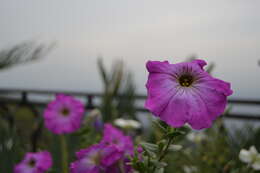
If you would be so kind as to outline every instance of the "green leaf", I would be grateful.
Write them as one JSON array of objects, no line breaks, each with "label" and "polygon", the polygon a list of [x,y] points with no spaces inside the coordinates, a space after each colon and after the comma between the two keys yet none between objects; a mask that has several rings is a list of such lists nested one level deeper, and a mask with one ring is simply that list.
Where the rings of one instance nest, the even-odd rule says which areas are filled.
[{"label": "green leaf", "polygon": [[156,169],[155,173],[164,173],[164,168],[161,168],[157,170]]},{"label": "green leaf", "polygon": [[164,147],[166,144],[166,140],[161,140],[158,144],[158,152],[162,151]]},{"label": "green leaf", "polygon": [[157,167],[155,168],[160,168],[158,169],[163,168],[167,166],[167,163],[163,162],[160,162],[156,160],[151,160],[151,162]]},{"label": "green leaf", "polygon": [[103,81],[105,85],[106,86],[107,86],[109,82],[108,83],[108,78],[106,74],[106,70],[103,64],[102,58],[98,58],[98,65],[99,71],[101,75]]},{"label": "green leaf", "polygon": [[171,131],[173,132],[169,132],[166,136],[166,137],[171,138],[172,138],[183,135],[186,133],[182,131]]},{"label": "green leaf", "polygon": [[142,147],[146,149],[154,152],[158,150],[158,146],[154,144],[145,142],[143,142],[141,143]]},{"label": "green leaf", "polygon": [[164,132],[168,131],[167,130],[165,127],[160,124],[161,123],[157,121],[159,120],[154,120],[153,123],[154,125]]},{"label": "green leaf", "polygon": [[170,151],[178,151],[182,149],[183,147],[180,145],[170,145],[168,149]]},{"label": "green leaf", "polygon": [[14,46],[10,48],[0,51],[0,69],[5,69],[11,67],[12,67],[15,65],[21,64],[40,59],[46,55],[55,45],[56,44],[51,44],[47,46],[43,44],[37,44],[36,42],[32,41],[27,41],[22,43],[21,43]]},{"label": "green leaf", "polygon": [[156,156],[155,152],[157,151],[157,147],[155,150],[155,148],[150,146],[146,144],[142,144],[141,142],[141,145],[146,153],[149,157],[155,157]]}]

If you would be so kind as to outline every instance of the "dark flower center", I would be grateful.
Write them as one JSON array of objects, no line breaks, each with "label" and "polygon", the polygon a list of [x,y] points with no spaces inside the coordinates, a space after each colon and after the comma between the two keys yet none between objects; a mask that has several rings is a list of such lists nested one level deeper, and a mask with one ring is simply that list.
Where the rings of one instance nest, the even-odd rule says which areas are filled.
[{"label": "dark flower center", "polygon": [[34,167],[36,163],[35,159],[30,159],[28,163],[28,164],[30,167]]},{"label": "dark flower center", "polygon": [[185,75],[180,76],[179,81],[180,85],[184,87],[189,87],[193,82],[194,81],[193,76],[192,76],[188,74],[183,74]]},{"label": "dark flower center", "polygon": [[118,144],[119,141],[117,139],[113,139],[112,142],[112,143],[117,144]]},{"label": "dark flower center", "polygon": [[70,114],[70,110],[67,108],[62,108],[61,110],[61,114],[64,116],[68,116]]},{"label": "dark flower center", "polygon": [[100,151],[98,151],[98,152],[94,154],[91,158],[93,162],[95,165],[99,165],[102,158],[102,156]]}]

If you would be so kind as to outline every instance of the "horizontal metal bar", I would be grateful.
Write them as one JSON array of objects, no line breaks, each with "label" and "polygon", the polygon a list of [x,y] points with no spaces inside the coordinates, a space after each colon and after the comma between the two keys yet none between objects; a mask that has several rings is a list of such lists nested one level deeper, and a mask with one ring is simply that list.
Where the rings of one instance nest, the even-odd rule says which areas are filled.
[{"label": "horizontal metal bar", "polygon": [[241,114],[234,113],[231,113],[224,115],[223,119],[224,118],[233,119],[248,120],[255,120],[259,121],[260,119],[260,115],[255,115]]},{"label": "horizontal metal bar", "polygon": [[72,95],[77,96],[81,96],[92,95],[97,97],[101,97],[102,95],[103,94],[93,92],[89,93],[91,92],[83,92],[73,91],[57,90],[43,90],[27,89],[0,89],[0,94],[20,94],[26,92],[27,94],[31,94],[48,95],[54,95],[60,93]]},{"label": "horizontal metal bar", "polygon": [[260,105],[260,100],[246,99],[230,99],[229,98],[228,103],[233,104],[240,104],[255,105]]},{"label": "horizontal metal bar", "polygon": [[[223,118],[232,119],[249,120],[255,120],[259,121],[260,119],[260,115],[252,115],[244,114],[232,113],[228,113],[223,116]],[[17,104],[21,103],[21,100],[16,98],[6,98],[0,97],[0,104],[2,103],[6,103]],[[32,101],[34,102],[29,102],[29,104],[33,104],[33,105],[41,107],[45,107],[47,104],[46,102],[42,101]],[[138,112],[149,113],[149,111],[147,109],[139,107],[136,107],[136,111]],[[98,108],[100,106],[94,105],[92,106]]]},{"label": "horizontal metal bar", "polygon": [[[79,91],[81,92],[74,91],[56,90],[45,90],[27,89],[12,89],[0,88],[0,94],[9,94],[7,93],[14,94],[18,94],[25,93],[30,94],[49,95],[54,95],[58,93],[69,94],[69,95],[80,96],[84,97],[85,96],[102,97],[103,95],[102,93],[94,92],[87,92]],[[228,103],[233,104],[238,104],[255,105],[260,105],[260,98],[259,100],[253,99],[242,99],[239,98],[235,99],[230,99],[229,98]],[[135,95],[134,97],[137,99],[143,100],[147,98],[147,96],[145,95]],[[126,97],[126,95],[118,95],[116,96],[117,98],[122,97]]]},{"label": "horizontal metal bar", "polygon": [[[255,120],[259,121],[260,119],[260,114],[258,115],[253,115],[243,114],[231,113],[227,113],[229,114],[224,114],[226,115],[222,116],[223,118],[232,119],[248,120]],[[150,112],[146,109],[144,108],[137,108],[136,110],[139,112],[148,112],[146,113]]]}]

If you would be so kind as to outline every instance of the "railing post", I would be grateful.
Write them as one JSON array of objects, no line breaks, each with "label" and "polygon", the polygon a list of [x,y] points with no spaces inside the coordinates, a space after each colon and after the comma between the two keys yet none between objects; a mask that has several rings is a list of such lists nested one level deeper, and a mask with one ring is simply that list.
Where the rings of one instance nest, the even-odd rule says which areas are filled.
[{"label": "railing post", "polygon": [[87,95],[87,99],[86,106],[85,105],[86,109],[94,109],[93,98],[95,97],[92,95]]},{"label": "railing post", "polygon": [[27,95],[28,97],[27,92],[23,91],[21,94],[22,99],[21,97],[21,103],[23,104],[28,103],[28,99]]}]

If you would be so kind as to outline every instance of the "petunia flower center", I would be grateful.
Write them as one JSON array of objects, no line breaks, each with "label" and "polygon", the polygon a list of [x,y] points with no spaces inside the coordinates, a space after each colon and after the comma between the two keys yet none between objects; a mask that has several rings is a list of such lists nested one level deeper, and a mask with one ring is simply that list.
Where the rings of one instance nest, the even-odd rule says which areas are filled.
[{"label": "petunia flower center", "polygon": [[102,156],[100,151],[98,151],[98,152],[91,156],[91,158],[92,162],[96,165],[99,165],[101,160]]},{"label": "petunia flower center", "polygon": [[180,76],[178,80],[179,80],[180,85],[184,87],[188,87],[192,85],[190,84],[192,84],[194,80],[192,75],[188,74],[183,74],[185,75]]},{"label": "petunia flower center", "polygon": [[119,143],[118,139],[113,139],[112,142],[114,144],[118,144]]},{"label": "petunia flower center", "polygon": [[70,114],[70,110],[67,108],[62,108],[61,111],[60,111],[63,116],[68,116]]},{"label": "petunia flower center", "polygon": [[30,167],[34,167],[36,163],[35,159],[30,159],[28,163],[28,164]]}]

